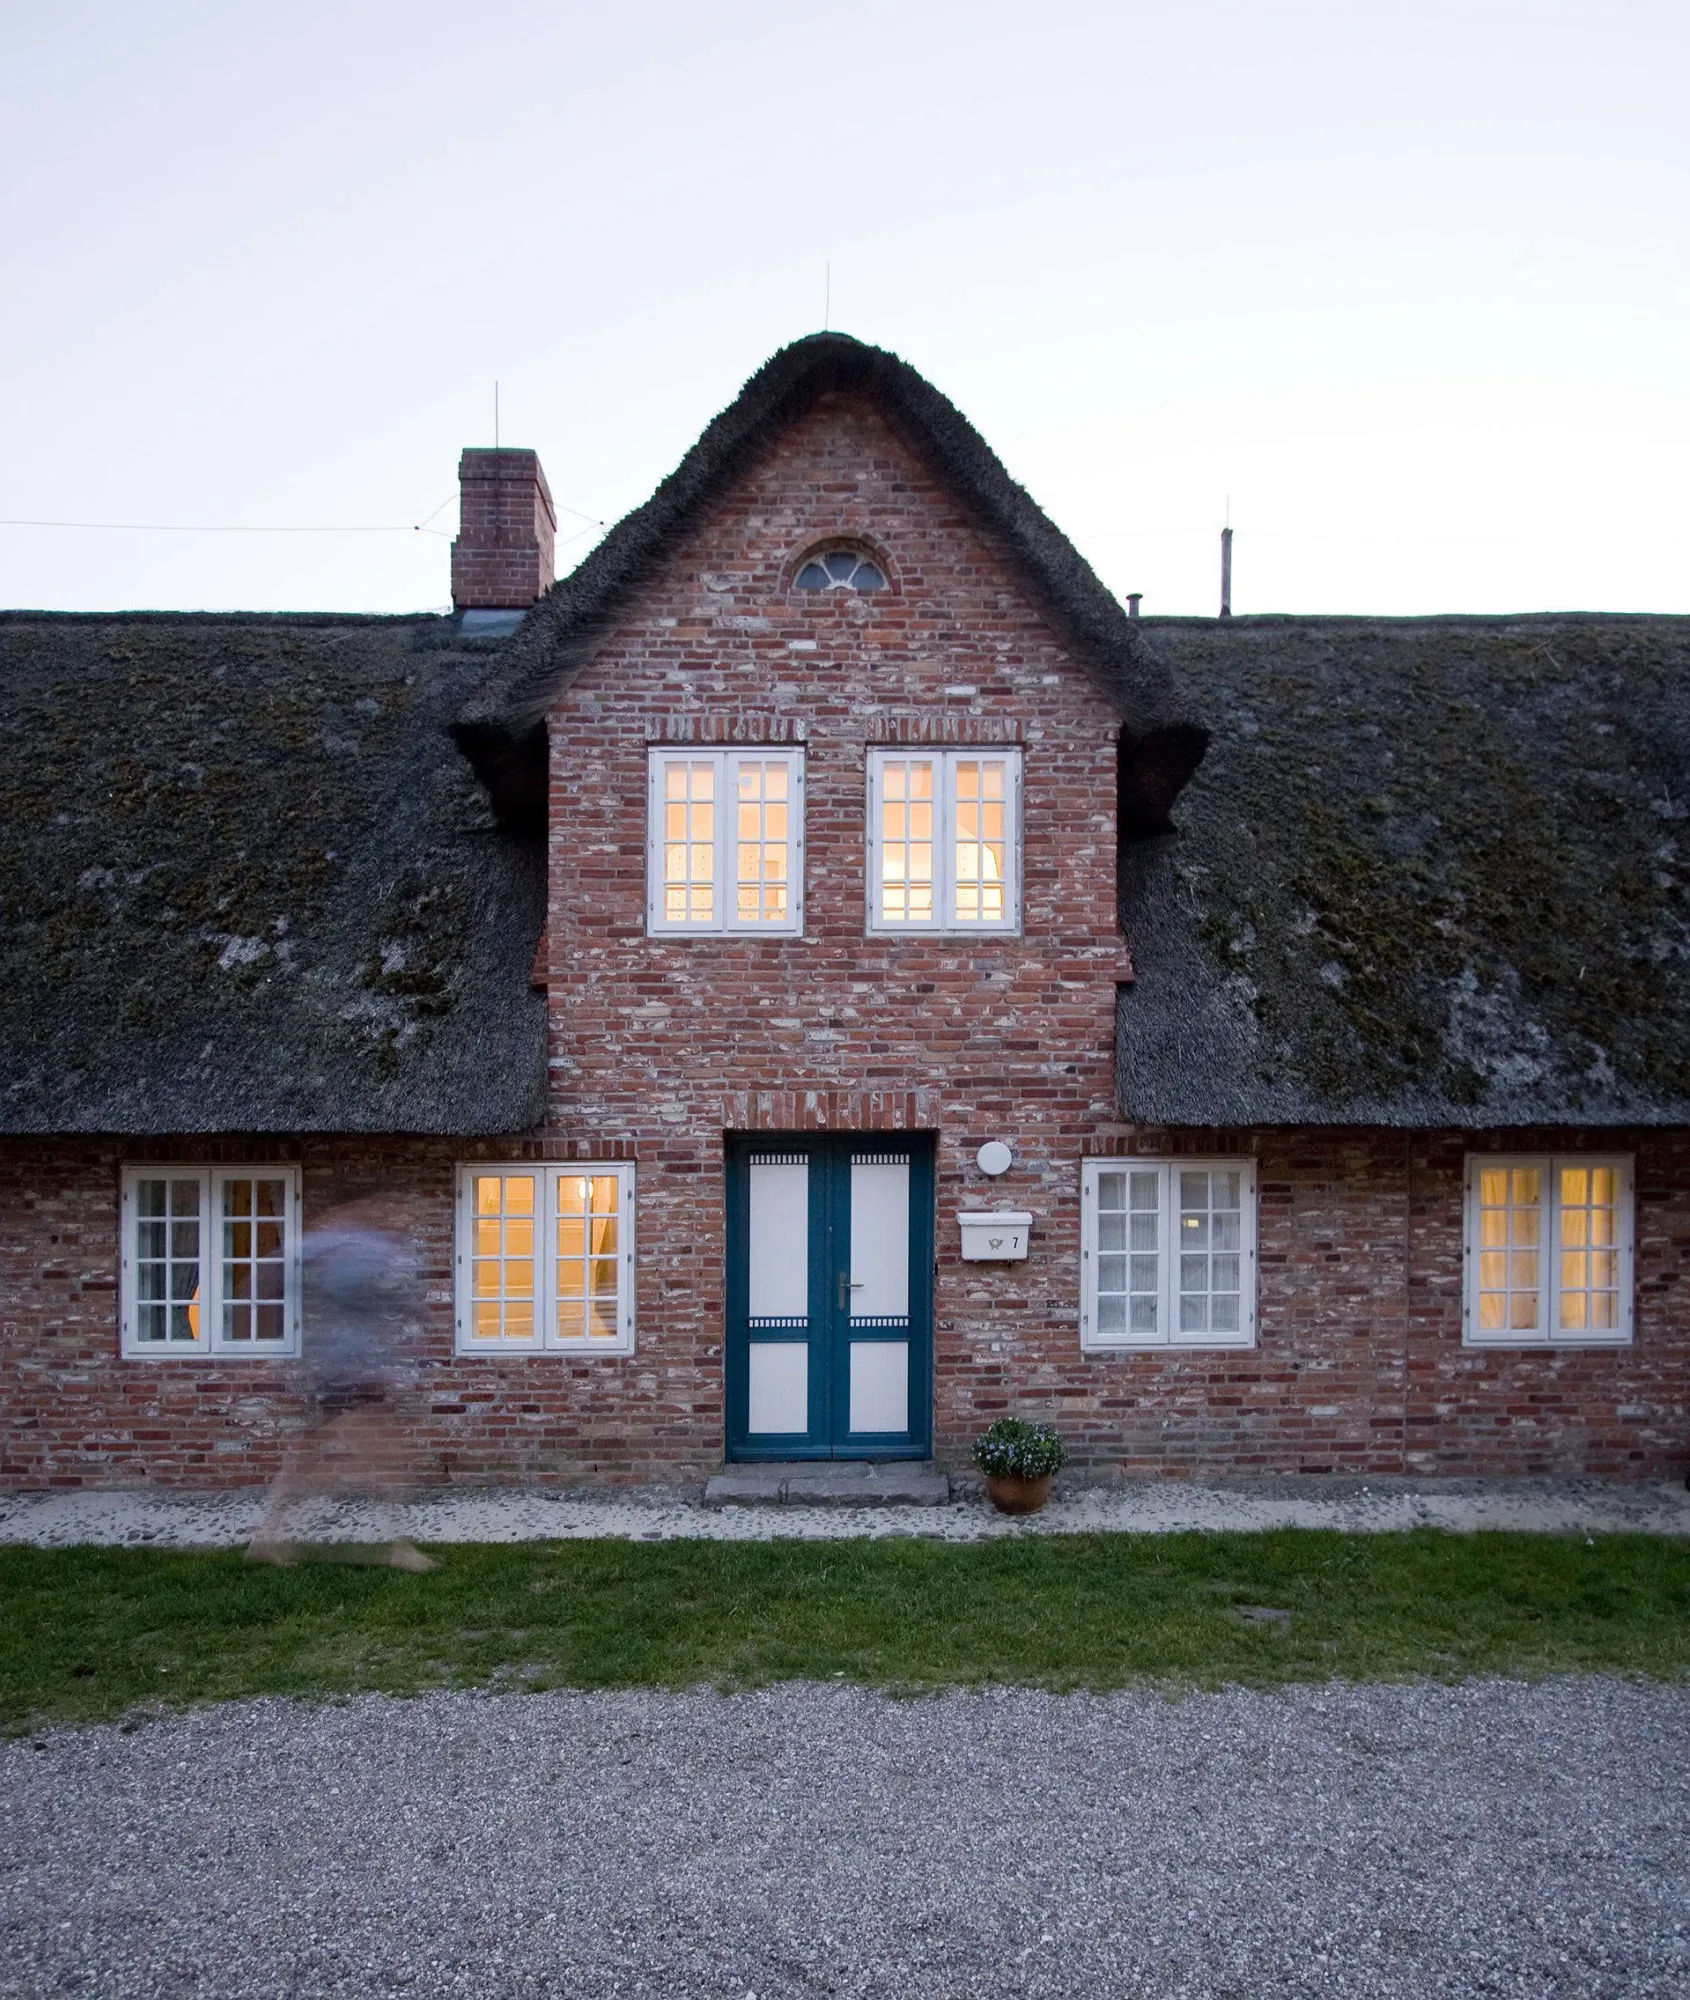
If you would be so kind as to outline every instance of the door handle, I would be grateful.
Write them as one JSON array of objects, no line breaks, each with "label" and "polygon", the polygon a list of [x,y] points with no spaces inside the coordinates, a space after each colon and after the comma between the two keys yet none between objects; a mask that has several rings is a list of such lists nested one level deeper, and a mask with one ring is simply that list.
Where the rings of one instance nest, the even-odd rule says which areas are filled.
[{"label": "door handle", "polygon": [[865,1288],[865,1281],[851,1281],[847,1271],[840,1271],[838,1278],[838,1310],[842,1313],[846,1311],[849,1301],[848,1293],[852,1290]]}]

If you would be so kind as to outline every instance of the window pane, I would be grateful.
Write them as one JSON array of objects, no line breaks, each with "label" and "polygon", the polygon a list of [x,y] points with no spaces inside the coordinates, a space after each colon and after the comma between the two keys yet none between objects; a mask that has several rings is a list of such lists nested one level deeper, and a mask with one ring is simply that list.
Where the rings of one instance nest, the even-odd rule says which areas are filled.
[{"label": "window pane", "polygon": [[617,1175],[559,1174],[556,1185],[557,1246],[554,1278],[559,1303],[556,1330],[558,1340],[619,1337],[622,1269],[619,1253],[620,1187]]},{"label": "window pane", "polygon": [[1008,914],[1005,898],[1006,851],[1002,803],[1006,779],[1005,760],[962,758],[955,760],[955,915],[958,922],[1002,923]]},{"label": "window pane", "polygon": [[[1157,1253],[1156,1213],[1160,1176],[1154,1172],[1120,1170],[1100,1173],[1097,1179],[1096,1333],[1100,1336],[1134,1334],[1153,1337],[1158,1330],[1160,1261]],[[1130,1239],[1133,1254],[1125,1254]]]},{"label": "window pane", "polygon": [[881,916],[886,923],[931,922],[934,916],[933,883],[932,809],[934,766],[931,758],[885,759],[881,767]]},{"label": "window pane", "polygon": [[1559,1252],[1555,1322],[1558,1331],[1572,1334],[1613,1330],[1619,1326],[1618,1258],[1611,1246],[1618,1243],[1619,1174],[1614,1167],[1563,1164],[1557,1175]]},{"label": "window pane", "polygon": [[1479,1204],[1476,1233],[1479,1242],[1477,1324],[1482,1332],[1532,1332],[1539,1328],[1539,1308],[1542,1170],[1536,1166],[1480,1168],[1477,1177]]},{"label": "window pane", "polygon": [[476,1174],[472,1181],[472,1208],[476,1218],[472,1241],[470,1289],[474,1303],[471,1319],[472,1337],[476,1342],[531,1341],[534,1329],[537,1172]]},{"label": "window pane", "polygon": [[738,764],[734,912],[740,924],[785,923],[788,915],[789,848],[787,826],[788,764],[782,759],[742,759]]},{"label": "window pane", "polygon": [[219,1186],[222,1215],[221,1278],[223,1301],[221,1334],[226,1341],[278,1342],[286,1337],[285,1313],[281,1302],[285,1296],[287,1180],[274,1174],[223,1178]]},{"label": "window pane", "polygon": [[714,759],[675,757],[662,760],[662,908],[664,921],[679,923],[711,923],[715,917],[716,842],[718,829]]},{"label": "window pane", "polygon": [[1176,1175],[1179,1205],[1177,1220],[1179,1260],[1179,1324],[1181,1332],[1238,1333],[1241,1329],[1242,1175],[1236,1170],[1181,1169]]}]

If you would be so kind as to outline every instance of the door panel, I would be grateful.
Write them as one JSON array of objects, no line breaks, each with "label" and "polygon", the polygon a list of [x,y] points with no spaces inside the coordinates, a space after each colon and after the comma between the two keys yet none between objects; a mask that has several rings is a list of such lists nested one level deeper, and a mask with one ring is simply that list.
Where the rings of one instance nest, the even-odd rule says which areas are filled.
[{"label": "door panel", "polygon": [[805,1135],[731,1135],[727,1144],[726,1443],[729,1458],[925,1456],[931,1444],[932,1154],[926,1135]]},{"label": "door panel", "polygon": [[852,1433],[901,1433],[909,1428],[909,1341],[853,1340],[850,1345],[848,1429]]},{"label": "door panel", "polygon": [[809,1164],[806,1156],[753,1155],[748,1164],[749,1287],[748,1310],[752,1319],[795,1319],[807,1323],[809,1308]]},{"label": "door panel", "polygon": [[852,1153],[850,1168],[850,1317],[854,1320],[884,1317],[907,1318],[909,1310],[909,1251],[910,1161],[908,1156]]},{"label": "door panel", "polygon": [[756,1341],[748,1348],[748,1432],[755,1436],[806,1432],[809,1427],[809,1348],[806,1342]]}]

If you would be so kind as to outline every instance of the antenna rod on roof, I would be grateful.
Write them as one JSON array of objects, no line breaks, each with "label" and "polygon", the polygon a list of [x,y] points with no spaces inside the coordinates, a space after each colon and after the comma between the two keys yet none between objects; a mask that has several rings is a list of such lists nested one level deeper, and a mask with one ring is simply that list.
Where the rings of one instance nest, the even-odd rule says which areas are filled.
[{"label": "antenna rod on roof", "polygon": [[831,260],[826,260],[824,266],[824,331],[830,330],[831,302]]},{"label": "antenna rod on roof", "polygon": [[1221,599],[1219,615],[1223,620],[1232,616],[1231,603],[1231,575],[1233,530],[1229,525],[1223,528],[1221,536]]}]

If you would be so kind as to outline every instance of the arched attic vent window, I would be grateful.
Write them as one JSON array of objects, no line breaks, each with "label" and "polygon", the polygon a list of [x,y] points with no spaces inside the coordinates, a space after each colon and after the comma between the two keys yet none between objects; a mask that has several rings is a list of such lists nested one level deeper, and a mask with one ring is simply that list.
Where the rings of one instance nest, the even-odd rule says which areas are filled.
[{"label": "arched attic vent window", "polygon": [[885,588],[887,580],[883,570],[872,560],[853,549],[839,548],[816,553],[803,562],[794,580],[796,589],[808,591],[849,590],[861,592],[874,592]]}]

